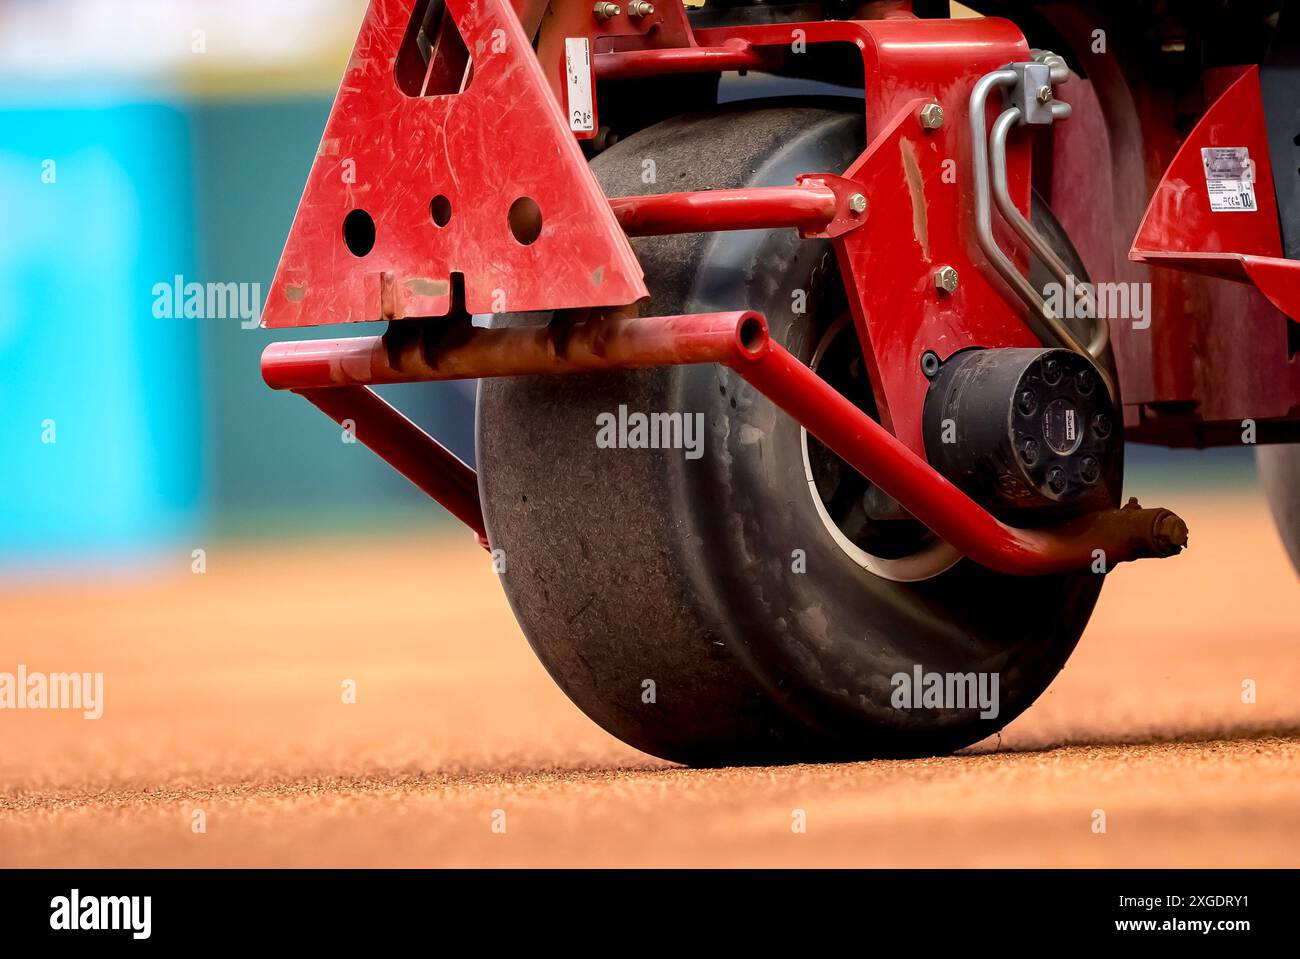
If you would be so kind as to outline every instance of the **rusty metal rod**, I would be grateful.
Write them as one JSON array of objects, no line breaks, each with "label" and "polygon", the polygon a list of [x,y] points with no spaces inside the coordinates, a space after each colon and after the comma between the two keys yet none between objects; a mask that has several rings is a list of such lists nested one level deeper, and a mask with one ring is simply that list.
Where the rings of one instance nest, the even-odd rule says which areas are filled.
[{"label": "rusty metal rod", "polygon": [[554,374],[718,362],[731,355],[741,337],[766,329],[761,314],[739,311],[685,316],[603,318],[568,327],[542,326],[492,330],[462,325],[441,332],[426,326],[424,336],[398,342],[391,337],[366,337],[271,344],[263,353],[262,364],[263,379],[274,389],[302,390],[310,388],[388,384],[538,374]]}]

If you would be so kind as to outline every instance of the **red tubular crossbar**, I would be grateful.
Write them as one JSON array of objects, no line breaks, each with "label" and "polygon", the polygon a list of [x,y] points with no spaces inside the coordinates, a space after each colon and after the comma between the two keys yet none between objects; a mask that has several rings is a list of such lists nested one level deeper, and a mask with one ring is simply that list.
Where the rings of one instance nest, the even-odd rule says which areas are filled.
[{"label": "red tubular crossbar", "polygon": [[520,375],[555,374],[719,362],[743,348],[742,336],[766,337],[766,326],[760,314],[743,311],[668,317],[603,318],[572,326],[540,326],[490,330],[463,325],[444,331],[428,331],[425,337],[400,346],[383,336],[271,344],[263,353],[262,377],[273,389],[299,390]]},{"label": "red tubular crossbar", "polygon": [[296,390],[337,420],[353,418],[360,439],[483,535],[472,471],[366,388],[370,384],[530,374],[550,374],[715,362],[732,368],[934,532],[971,559],[1002,573],[1038,575],[1089,568],[1102,550],[1106,568],[1126,560],[1176,553],[1186,541],[1186,527],[1170,511],[1129,508],[1094,513],[1054,529],[1023,530],[999,521],[772,339],[763,318],[752,311],[657,318],[603,318],[576,325],[487,330],[465,326],[405,340],[377,338],[274,344],[263,355],[263,376],[272,388]]},{"label": "red tubular crossbar", "polygon": [[610,206],[627,236],[642,236],[755,229],[793,228],[814,231],[823,229],[836,217],[837,197],[830,187],[809,183],[791,186],[690,192],[610,199]]},{"label": "red tubular crossbar", "polygon": [[732,39],[719,46],[695,46],[655,48],[596,54],[592,59],[595,74],[598,80],[617,80],[671,74],[717,72],[754,69],[761,69],[771,60],[746,40]]}]

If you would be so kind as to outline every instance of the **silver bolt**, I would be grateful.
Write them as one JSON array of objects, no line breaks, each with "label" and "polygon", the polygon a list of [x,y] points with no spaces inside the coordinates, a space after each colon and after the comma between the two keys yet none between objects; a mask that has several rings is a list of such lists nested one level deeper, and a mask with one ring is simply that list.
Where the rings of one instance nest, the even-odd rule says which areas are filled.
[{"label": "silver bolt", "polygon": [[855,193],[849,197],[848,204],[851,211],[855,214],[859,215],[865,212],[867,207],[867,201],[865,196],[859,193]]},{"label": "silver bolt", "polygon": [[628,5],[628,12],[630,17],[635,18],[641,18],[649,16],[653,14],[655,10],[654,5],[646,0],[633,0]]},{"label": "silver bolt", "polygon": [[942,294],[952,294],[958,289],[959,281],[958,271],[950,266],[944,266],[934,271],[934,284],[937,291]]},{"label": "silver bolt", "polygon": [[620,15],[621,9],[618,4],[606,0],[602,0],[594,4],[593,11],[594,16],[599,20],[604,21]]},{"label": "silver bolt", "polygon": [[1043,85],[1037,88],[1036,93],[1036,98],[1039,103],[1046,104],[1053,100],[1053,92],[1050,86]]},{"label": "silver bolt", "polygon": [[934,130],[942,127],[945,117],[943,107],[937,103],[930,103],[922,107],[918,113],[918,119],[922,128],[928,130]]}]

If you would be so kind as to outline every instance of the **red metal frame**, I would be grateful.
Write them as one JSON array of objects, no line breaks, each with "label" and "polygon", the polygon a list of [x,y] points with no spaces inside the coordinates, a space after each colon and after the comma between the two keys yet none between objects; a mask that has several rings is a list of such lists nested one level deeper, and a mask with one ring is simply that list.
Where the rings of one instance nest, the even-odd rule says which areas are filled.
[{"label": "red metal frame", "polygon": [[[463,279],[463,307],[471,312],[516,312],[630,304],[647,296],[639,266],[548,87],[548,81],[508,0],[446,0],[446,10],[468,49],[475,50],[472,73],[463,92],[411,97],[398,88],[394,64],[407,35],[415,0],[372,0],[267,300],[263,325],[275,328],[445,315],[453,308],[455,277]],[[344,217],[357,208],[366,211],[376,224],[374,249],[361,258],[348,249],[343,232]],[[544,228],[535,242],[524,246],[513,234],[508,220],[513,203],[530,197],[540,209]],[[430,205],[438,195],[449,200],[451,218],[443,228],[434,221]]]},{"label": "red metal frame", "polygon": [[[1036,346],[1038,341],[1008,301],[1002,287],[975,240],[973,203],[966,185],[972,161],[967,126],[969,90],[977,78],[1010,62],[1029,59],[1028,45],[1015,25],[998,18],[967,20],[919,20],[903,17],[885,20],[784,23],[697,30],[697,42],[713,47],[738,38],[762,49],[785,49],[797,35],[811,57],[824,44],[849,44],[859,49],[866,81],[864,105],[867,129],[876,132],[864,155],[842,174],[869,202],[862,226],[836,239],[836,252],[882,421],[912,452],[924,457],[921,417],[928,382],[921,369],[921,356],[930,350],[943,359],[967,347]],[[1027,214],[1030,200],[1030,143],[1020,136],[1008,146],[1008,182],[1015,205]],[[923,130],[916,116],[921,106],[936,101],[944,110],[945,122],[938,130]],[[938,293],[933,274],[942,266],[954,267],[961,280],[956,295]],[[1006,230],[1001,245],[1023,257],[1023,246]]]},{"label": "red metal frame", "polygon": [[597,79],[608,80],[629,79],[682,73],[731,71],[757,69],[776,65],[782,57],[760,49],[746,40],[733,37],[715,46],[690,46],[678,48],[659,48],[598,54],[593,58]]},{"label": "red metal frame", "polygon": [[644,236],[698,232],[716,232],[762,228],[768,229],[786,227],[817,233],[827,228],[835,219],[842,203],[834,190],[820,182],[807,182],[788,187],[705,191],[616,198],[609,201],[620,225],[628,236]]},{"label": "red metal frame", "polygon": [[302,390],[521,375],[567,374],[605,370],[720,362],[743,347],[742,334],[753,331],[745,323],[765,327],[759,314],[743,311],[667,317],[601,317],[581,324],[488,329],[463,325],[448,329],[426,328],[413,335],[322,340],[272,344],[263,354],[262,369],[264,380],[274,389]]},{"label": "red metal frame", "polygon": [[[691,31],[679,1],[656,3],[656,14],[636,22],[626,15],[601,22],[581,3],[552,3],[544,20],[536,55],[505,0],[448,0],[440,38],[457,31],[473,55],[457,93],[408,97],[399,91],[391,67],[407,36],[415,0],[373,0],[273,287],[265,324],[269,327],[452,315],[449,323],[394,323],[385,337],[274,345],[263,356],[264,377],[273,388],[295,390],[340,421],[351,419],[359,438],[484,536],[471,470],[370,391],[370,385],[721,362],[739,373],[965,555],[1001,571],[1033,575],[1089,566],[1102,548],[1109,562],[1177,551],[1186,529],[1167,511],[1109,510],[1053,531],[1027,531],[1005,526],[925,463],[920,420],[927,388],[920,357],[931,351],[942,359],[968,347],[1036,346],[976,243],[970,192],[961,188],[972,154],[964,133],[969,89],[978,77],[1030,53],[1013,24],[998,19],[827,21]],[[806,172],[791,186],[605,199],[581,156],[559,104],[563,102],[564,38],[586,37],[592,45],[596,79],[769,66],[823,44],[850,44],[859,48],[866,78],[867,151],[846,172]],[[807,237],[832,237],[883,424],[875,423],[772,340],[761,317],[745,312],[647,319],[626,315],[646,295],[627,236],[696,231],[794,227]],[[465,312],[557,312],[550,327],[483,330],[464,322]],[[357,257],[347,249],[339,224],[362,202],[378,226],[373,252]],[[505,211],[520,196],[540,204],[543,229],[531,246],[510,236]],[[1017,137],[1007,152],[1012,201],[1029,211],[1029,141]],[[443,227],[431,223],[428,205],[437,194],[451,199],[452,221]],[[940,129],[922,128],[917,114],[925,104],[940,103],[948,119]],[[339,158],[355,159],[365,185],[339,183]],[[937,290],[935,271],[952,266],[962,279],[958,291]]]},{"label": "red metal frame", "polygon": [[[1277,205],[1257,66],[1251,66],[1210,107],[1183,143],[1156,190],[1130,252],[1131,259],[1255,285],[1281,312],[1300,321],[1300,261],[1283,259]],[[1254,181],[1256,209],[1252,211],[1212,211],[1202,163],[1202,148],[1245,147],[1256,166]]]},{"label": "red metal frame", "polygon": [[[563,98],[563,37],[586,36],[594,46],[597,75],[622,77],[751,66],[788,56],[812,56],[826,43],[857,46],[867,79],[864,105],[868,129],[880,131],[850,171],[808,171],[793,188],[621,198],[606,202],[601,215],[563,207],[571,191],[584,202],[600,192],[585,165],[575,168],[573,135],[554,164],[538,154],[513,155],[534,137],[497,118],[506,54],[476,59],[470,86],[460,95],[407,99],[383,71],[404,38],[413,0],[374,0],[324,142],[268,301],[267,327],[447,314],[453,307],[452,272],[464,276],[467,312],[518,312],[628,305],[646,296],[625,236],[698,230],[796,227],[809,236],[833,236],[882,421],[913,451],[924,456],[920,414],[928,385],[919,360],[928,351],[944,359],[963,348],[1035,345],[1036,339],[1011,306],[973,238],[971,203],[963,184],[971,154],[964,135],[968,85],[988,71],[1030,55],[1022,34],[1004,19],[831,21],[719,28],[692,33],[679,2],[659,3],[651,17],[597,20],[586,5],[553,4],[538,43],[538,58],[516,57],[508,63],[555,64],[542,78],[555,96],[547,99],[535,84],[509,82],[514,112],[531,111],[542,121],[547,149],[564,121],[555,98]],[[362,262],[346,251],[339,225],[359,193],[338,184],[338,155],[367,156],[366,208],[375,215],[380,241]],[[470,47],[490,49],[491,33],[509,16],[503,0],[490,0],[484,10],[453,0],[447,11]],[[544,224],[536,244],[522,248],[508,233],[504,213],[518,196],[532,196],[540,205]],[[1018,207],[1029,210],[1029,144],[1020,137],[1009,149],[1009,182]],[[452,222],[441,230],[430,221],[428,201],[439,192],[451,199]],[[915,117],[921,106],[937,101],[949,119],[939,130],[924,130]],[[939,294],[931,278],[940,267],[954,267],[963,281],[955,295]],[[398,158],[425,143],[436,143],[441,151],[405,166]],[[399,119],[385,137],[363,120],[395,112]],[[857,192],[868,198],[866,214],[853,214],[847,200]],[[787,54],[796,35],[809,52]],[[1003,246],[1020,249],[1009,235]]]},{"label": "red metal frame", "polygon": [[[1286,315],[1254,285],[1179,268],[1155,258],[1129,259],[1131,242],[1158,207],[1173,211],[1166,198],[1153,200],[1164,182],[1189,198],[1205,190],[1204,172],[1195,168],[1193,177],[1165,177],[1186,143],[1210,133],[1203,123],[1190,133],[1179,122],[1186,115],[1204,115],[1231,84],[1248,71],[1244,66],[1206,72],[1198,90],[1178,71],[1166,71],[1160,57],[1152,57],[1147,22],[1116,11],[1113,16],[1082,6],[1058,3],[1041,9],[1066,45],[1061,51],[1087,75],[1073,77],[1063,90],[1074,111],[1068,122],[1056,124],[1038,185],[1082,257],[1093,282],[1145,283],[1151,294],[1149,325],[1111,321],[1111,337],[1117,361],[1127,440],[1175,446],[1196,446],[1240,442],[1242,420],[1294,419],[1300,402],[1300,358],[1288,356]],[[1199,220],[1202,242],[1213,245],[1217,230],[1250,224],[1260,231],[1255,241],[1277,235],[1277,224],[1264,217],[1225,213]],[[1267,143],[1246,128],[1233,132],[1246,138],[1227,145],[1250,147],[1252,156],[1268,157]],[[1225,114],[1213,123],[1221,134],[1242,123]],[[1257,114],[1260,106],[1245,99],[1238,104],[1248,114]],[[1097,49],[1098,30],[1107,38],[1104,50]],[[1166,221],[1176,231],[1175,216]]]},{"label": "red metal frame", "polygon": [[1130,508],[1093,513],[1068,526],[1051,530],[1022,530],[999,521],[771,338],[765,320],[757,313],[744,311],[655,318],[600,318],[579,325],[493,330],[465,327],[395,344],[378,337],[271,345],[263,355],[263,376],[272,388],[295,390],[338,420],[355,414],[352,401],[365,398],[356,435],[485,537],[477,502],[467,491],[473,472],[362,385],[519,375],[560,374],[713,362],[733,369],[964,555],[995,570],[1024,575],[1042,575],[1090,567],[1103,550],[1105,565],[1177,552],[1186,542],[1186,528],[1170,511]]}]

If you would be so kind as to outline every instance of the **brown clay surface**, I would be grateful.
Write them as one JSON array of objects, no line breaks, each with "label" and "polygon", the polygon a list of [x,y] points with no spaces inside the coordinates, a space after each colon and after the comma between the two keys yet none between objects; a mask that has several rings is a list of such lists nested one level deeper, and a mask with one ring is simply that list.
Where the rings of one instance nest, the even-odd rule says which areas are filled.
[{"label": "brown clay surface", "polygon": [[[1191,525],[1193,549],[1176,560],[1128,565],[1113,575],[1079,651],[1046,695],[997,740],[942,760],[692,771],[651,759],[615,741],[572,707],[536,662],[514,622],[485,555],[467,535],[210,546],[206,575],[190,574],[188,549],[169,572],[142,572],[0,587],[0,670],[103,670],[107,708],[98,722],[51,711],[0,711],[0,866],[769,866],[1300,865],[1300,590],[1258,495],[1248,491],[1168,497]],[[341,703],[342,680],[356,680],[358,703]],[[1242,703],[1244,679],[1256,680],[1258,702]],[[506,811],[506,834],[491,831],[493,810]],[[790,830],[795,809],[806,813],[807,833]],[[190,831],[195,809],[206,814],[206,834]],[[1104,836],[1090,829],[1098,808],[1108,817]]]}]

